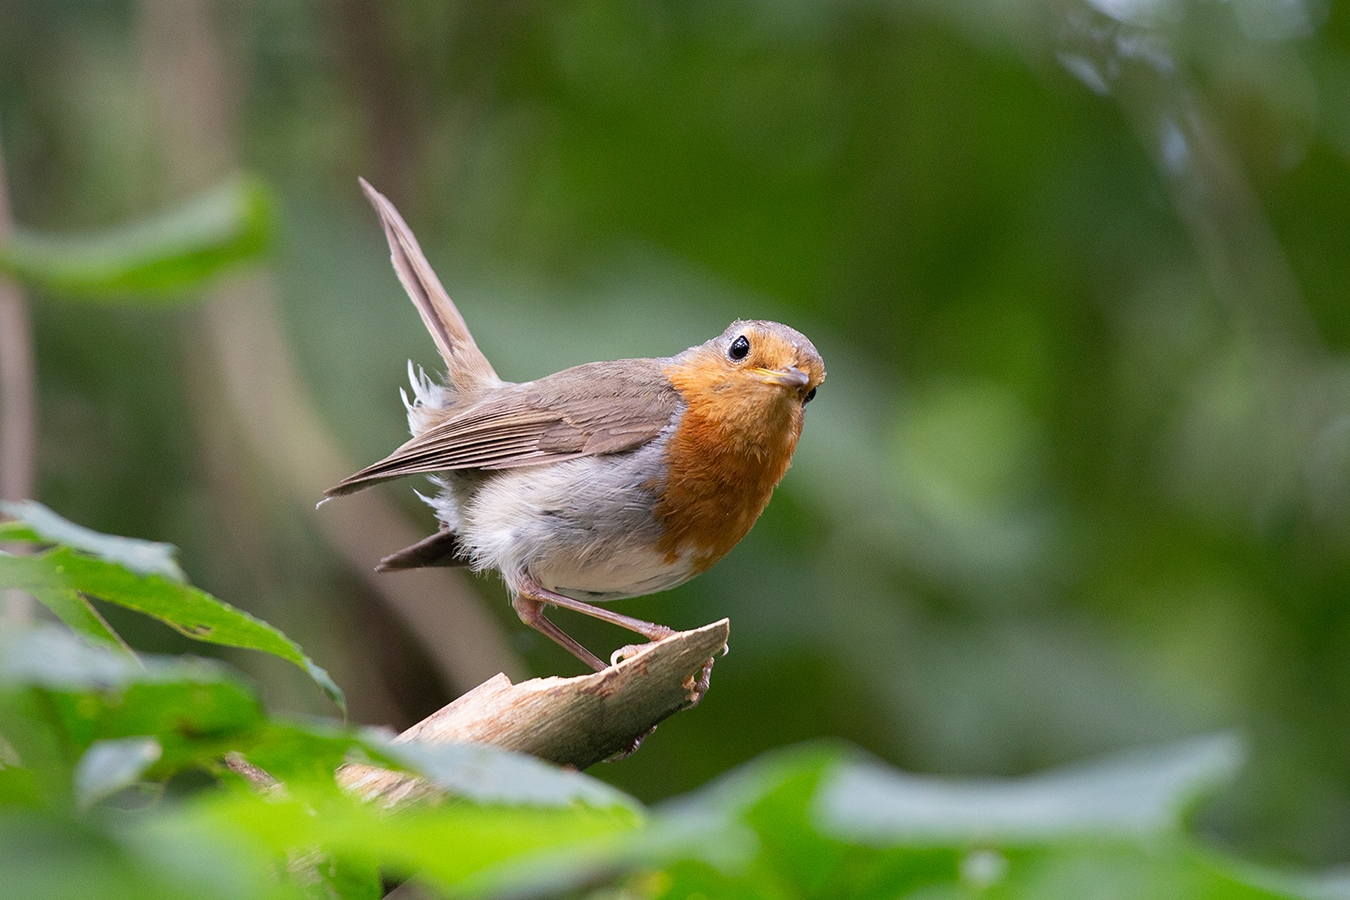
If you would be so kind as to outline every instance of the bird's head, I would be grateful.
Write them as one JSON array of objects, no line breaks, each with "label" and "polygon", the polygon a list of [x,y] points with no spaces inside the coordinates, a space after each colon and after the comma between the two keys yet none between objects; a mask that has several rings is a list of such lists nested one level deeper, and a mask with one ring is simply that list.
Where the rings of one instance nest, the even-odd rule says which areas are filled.
[{"label": "bird's head", "polygon": [[728,426],[758,433],[762,428],[786,426],[794,442],[800,431],[803,407],[815,397],[816,390],[825,377],[824,363],[811,341],[790,327],[771,321],[736,321],[719,336],[676,357],[668,375],[692,408],[708,418],[725,422]]}]

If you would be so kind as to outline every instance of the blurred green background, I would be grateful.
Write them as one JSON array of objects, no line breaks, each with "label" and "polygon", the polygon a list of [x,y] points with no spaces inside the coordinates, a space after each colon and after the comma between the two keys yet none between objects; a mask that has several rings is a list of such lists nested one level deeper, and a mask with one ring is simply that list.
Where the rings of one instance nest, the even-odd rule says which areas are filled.
[{"label": "blurred green background", "polygon": [[[0,1],[0,127],[14,216],[24,229],[75,233],[156,214],[247,168],[273,188],[279,211],[275,243],[265,262],[193,296],[126,305],[44,293],[31,296],[40,402],[37,499],[90,528],[177,543],[194,582],[288,631],[347,689],[355,721],[406,727],[463,690],[443,658],[459,648],[398,612],[350,545],[388,551],[379,534],[333,526],[341,500],[315,511],[319,488],[402,442],[405,359],[434,368],[436,352],[389,268],[385,242],[355,183],[363,174],[398,205],[499,373],[521,381],[588,360],[671,353],[715,335],[734,318],[779,318],[811,336],[829,368],[790,472],[755,531],[714,570],[673,592],[618,604],[621,611],[683,628],[730,616],[733,642],[701,707],[665,722],[634,757],[593,771],[648,802],[686,790],[771,747],[819,735],[843,736],[906,768],[932,773],[1017,774],[1114,748],[1232,727],[1251,742],[1246,774],[1202,813],[1201,829],[1251,857],[1284,864],[1350,864],[1350,11],[1324,0],[1010,0],[981,2],[381,3]],[[516,675],[579,674],[576,661],[515,621],[498,582],[468,581],[501,641],[468,647]],[[276,708],[331,715],[320,692],[283,665],[240,655]],[[185,650],[187,640],[110,609],[107,616],[141,648]],[[433,526],[410,481],[377,488],[381,502],[424,531]],[[603,656],[629,636],[561,613],[557,621]]]}]

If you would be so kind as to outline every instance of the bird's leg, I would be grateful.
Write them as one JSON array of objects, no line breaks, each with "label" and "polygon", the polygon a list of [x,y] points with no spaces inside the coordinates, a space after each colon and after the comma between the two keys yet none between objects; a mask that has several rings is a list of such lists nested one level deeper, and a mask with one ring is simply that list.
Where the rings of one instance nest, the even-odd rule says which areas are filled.
[{"label": "bird's leg", "polygon": [[545,601],[520,593],[513,598],[512,604],[520,619],[526,624],[541,632],[566,649],[597,672],[604,670],[607,666],[598,658],[546,617],[542,611]]},{"label": "bird's leg", "polygon": [[[548,636],[597,671],[603,670],[606,666],[578,642],[544,616],[542,609],[545,604],[560,606],[606,621],[647,637],[653,643],[676,633],[671,628],[615,613],[559,594],[544,588],[532,579],[526,579],[516,586],[513,606],[522,621]],[[697,678],[691,674],[685,685],[690,691],[691,706],[696,706],[710,687],[710,679],[713,660],[709,659],[699,672]],[[612,653],[610,664],[615,665],[650,645],[627,645]],[[631,746],[620,753],[617,758],[625,757],[636,750],[650,731],[635,739]]]},{"label": "bird's leg", "polygon": [[[598,659],[543,615],[541,607],[545,604],[554,605],[585,614],[641,635],[653,643],[676,632],[671,628],[609,611],[546,589],[532,579],[526,579],[516,586],[516,596],[513,605],[522,621],[545,634],[598,671],[606,667]],[[645,645],[627,645],[611,655],[611,665],[615,665],[624,658],[633,655]]]},{"label": "bird's leg", "polygon": [[559,594],[542,587],[531,579],[518,587],[519,594],[544,603],[572,610],[615,625],[641,635],[651,641],[657,641],[676,633],[671,628],[620,614]]},{"label": "bird's leg", "polygon": [[691,693],[692,701],[691,706],[697,706],[710,687],[710,681],[714,660],[710,658],[701,670],[699,676],[692,689]]}]

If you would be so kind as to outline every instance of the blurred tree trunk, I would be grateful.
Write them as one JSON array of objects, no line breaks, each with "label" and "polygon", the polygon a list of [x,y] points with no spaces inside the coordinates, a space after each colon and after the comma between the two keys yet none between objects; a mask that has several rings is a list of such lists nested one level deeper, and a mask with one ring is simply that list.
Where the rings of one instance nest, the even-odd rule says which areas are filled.
[{"label": "blurred tree trunk", "polygon": [[[497,622],[487,614],[459,572],[426,569],[411,577],[377,577],[372,567],[381,555],[420,538],[419,532],[375,492],[309,513],[324,490],[354,469],[321,422],[293,360],[276,307],[274,286],[265,272],[225,282],[212,291],[199,324],[188,337],[192,408],[205,442],[234,441],[205,453],[209,476],[224,507],[235,544],[244,551],[241,564],[260,567],[267,554],[246,552],[256,541],[261,514],[249,507],[247,492],[238,492],[238,438],[242,435],[252,456],[321,530],[331,546],[419,640],[453,694],[464,692],[500,671],[517,678],[524,669],[507,646]],[[204,0],[163,3],[147,0],[139,5],[139,30],[145,75],[153,91],[157,139],[164,153],[164,181],[176,194],[198,189],[221,178],[235,166],[233,130],[242,67],[230,67],[213,19],[214,7]],[[376,658],[367,648],[353,648],[355,669],[368,670]],[[374,690],[381,680],[367,670],[349,689]],[[199,344],[210,349],[205,355],[194,351]]]},{"label": "blurred tree trunk", "polygon": [[[31,324],[25,298],[17,283],[0,275],[0,499],[14,502],[34,496],[34,465],[37,435],[36,414],[36,377]],[[12,623],[26,622],[33,617],[32,599],[22,591],[8,590],[0,597],[3,607],[3,618]],[[0,141],[0,243],[10,236],[13,230],[2,144]]]}]

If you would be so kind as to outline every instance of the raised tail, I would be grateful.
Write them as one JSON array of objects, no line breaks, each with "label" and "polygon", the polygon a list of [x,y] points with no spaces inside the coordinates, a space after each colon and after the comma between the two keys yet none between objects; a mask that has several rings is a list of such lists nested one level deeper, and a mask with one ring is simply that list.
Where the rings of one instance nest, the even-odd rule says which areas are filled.
[{"label": "raised tail", "polygon": [[455,391],[471,391],[477,388],[502,383],[491,364],[477,346],[462,317],[423,254],[415,237],[391,202],[362,178],[360,185],[380,217],[390,248],[393,267],[434,340],[447,368],[447,380]]}]

